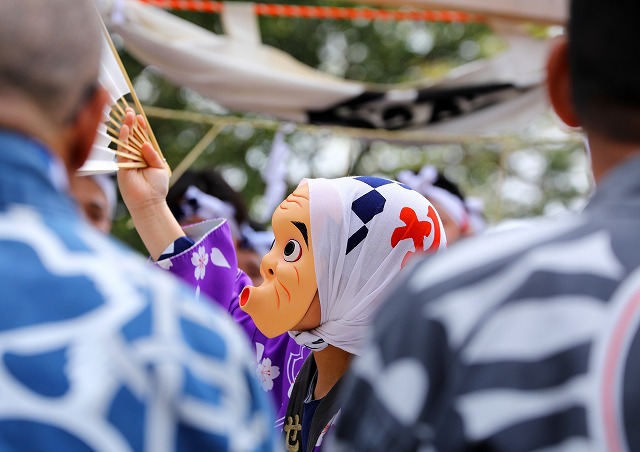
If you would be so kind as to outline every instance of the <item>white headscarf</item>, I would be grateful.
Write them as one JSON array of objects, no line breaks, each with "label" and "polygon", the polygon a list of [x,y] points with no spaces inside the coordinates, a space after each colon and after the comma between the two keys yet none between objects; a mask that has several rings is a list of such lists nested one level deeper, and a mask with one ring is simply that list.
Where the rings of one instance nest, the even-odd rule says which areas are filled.
[{"label": "white headscarf", "polygon": [[378,307],[384,299],[385,290],[401,269],[405,260],[417,252],[432,252],[446,248],[446,240],[440,219],[428,200],[417,192],[396,182],[374,177],[347,177],[335,179],[309,179],[311,233],[314,255],[314,262],[321,309],[321,325],[312,331],[290,333],[299,344],[318,350],[330,344],[351,353],[359,354]]}]

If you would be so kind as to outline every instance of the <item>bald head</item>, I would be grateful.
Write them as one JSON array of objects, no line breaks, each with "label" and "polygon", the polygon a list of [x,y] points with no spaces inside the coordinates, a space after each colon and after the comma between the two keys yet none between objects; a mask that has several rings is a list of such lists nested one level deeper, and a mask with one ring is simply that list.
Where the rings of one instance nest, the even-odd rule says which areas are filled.
[{"label": "bald head", "polygon": [[72,117],[75,110],[82,102],[88,87],[95,82],[98,74],[101,48],[101,26],[92,0],[0,0],[0,97],[15,102],[27,102],[52,121],[62,123]]}]

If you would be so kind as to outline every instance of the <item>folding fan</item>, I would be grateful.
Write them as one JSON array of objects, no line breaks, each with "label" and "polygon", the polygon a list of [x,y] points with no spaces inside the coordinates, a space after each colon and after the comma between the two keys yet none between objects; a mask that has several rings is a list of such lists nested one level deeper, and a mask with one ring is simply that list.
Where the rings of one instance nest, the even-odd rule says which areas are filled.
[{"label": "folding fan", "polygon": [[[85,163],[78,171],[77,175],[86,175],[116,172],[120,168],[143,168],[148,166],[141,155],[141,147],[144,142],[150,142],[156,151],[162,156],[160,149],[151,129],[125,69],[115,48],[106,27],[103,27],[103,43],[99,81],[109,94],[109,103],[105,110],[104,122],[99,125],[94,143],[89,157]],[[136,121],[127,143],[122,143],[118,138],[126,108],[131,106],[125,96],[130,96],[134,104],[133,109],[144,117],[147,126],[144,130]],[[126,162],[117,162],[117,156],[125,157],[130,160]],[[112,148],[117,145],[117,149]]]}]

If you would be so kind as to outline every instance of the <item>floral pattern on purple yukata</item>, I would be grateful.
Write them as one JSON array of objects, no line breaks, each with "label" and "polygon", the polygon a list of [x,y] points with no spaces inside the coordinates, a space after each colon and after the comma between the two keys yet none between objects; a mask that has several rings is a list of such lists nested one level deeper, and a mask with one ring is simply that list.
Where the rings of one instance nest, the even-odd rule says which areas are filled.
[{"label": "floral pattern on purple yukata", "polygon": [[310,351],[297,343],[287,334],[270,339],[263,335],[256,327],[250,316],[240,309],[238,301],[240,293],[245,286],[251,283],[250,279],[237,268],[237,261],[229,227],[225,220],[211,220],[183,228],[189,238],[181,238],[168,247],[158,264],[194,287],[197,295],[203,294],[225,309],[244,330],[255,347],[256,359],[256,374],[264,391],[271,394],[277,413],[275,427],[281,429],[283,422],[294,381]]}]

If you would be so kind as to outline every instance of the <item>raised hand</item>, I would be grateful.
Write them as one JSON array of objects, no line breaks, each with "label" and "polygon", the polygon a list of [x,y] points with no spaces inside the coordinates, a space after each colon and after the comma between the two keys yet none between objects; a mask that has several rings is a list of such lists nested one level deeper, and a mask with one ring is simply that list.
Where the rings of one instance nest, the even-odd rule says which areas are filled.
[{"label": "raised hand", "polygon": [[[170,174],[166,163],[154,149],[149,141],[144,141],[141,149],[142,155],[148,166],[147,168],[136,168],[130,169],[124,168],[118,171],[118,182],[123,199],[129,210],[135,210],[151,205],[164,203],[168,192]],[[147,127],[142,115],[135,115],[133,109],[127,108],[120,132],[119,140],[127,145],[136,121],[138,127],[145,132]],[[119,157],[119,162],[127,162],[127,158]]]},{"label": "raised hand", "polygon": [[[169,169],[166,163],[155,150],[149,141],[145,139],[146,133],[138,134],[137,139],[144,140],[141,150],[148,167],[144,168],[120,168],[117,177],[120,191],[138,232],[153,259],[157,259],[168,245],[184,234],[167,206],[166,199],[168,191],[170,175]],[[147,126],[142,115],[136,115],[132,108],[128,108],[120,131],[119,140],[126,145],[132,137],[134,127],[138,127],[145,133]],[[128,159],[119,156],[119,163],[127,163]]]}]

